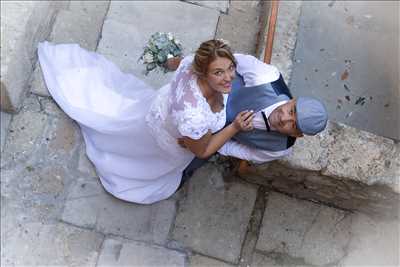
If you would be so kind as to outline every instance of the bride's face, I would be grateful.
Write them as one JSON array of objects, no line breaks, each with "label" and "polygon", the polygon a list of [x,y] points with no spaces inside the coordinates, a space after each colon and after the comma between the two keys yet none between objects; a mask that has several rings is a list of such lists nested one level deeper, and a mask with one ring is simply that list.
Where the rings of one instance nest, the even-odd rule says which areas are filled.
[{"label": "bride's face", "polygon": [[208,71],[206,77],[207,82],[210,87],[214,90],[223,93],[229,93],[231,90],[232,81],[235,76],[235,65],[230,59],[222,57],[217,57],[208,67]]}]

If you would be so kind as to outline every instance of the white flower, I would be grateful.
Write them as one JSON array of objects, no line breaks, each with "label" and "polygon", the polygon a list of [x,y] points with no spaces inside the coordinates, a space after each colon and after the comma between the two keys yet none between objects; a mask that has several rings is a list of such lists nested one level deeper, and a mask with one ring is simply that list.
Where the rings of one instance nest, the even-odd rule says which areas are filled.
[{"label": "white flower", "polygon": [[168,59],[175,57],[171,54],[168,54],[167,56],[167,60]]},{"label": "white flower", "polygon": [[168,32],[167,35],[167,36],[170,41],[173,40],[173,36],[172,33]]},{"label": "white flower", "polygon": [[224,44],[229,46],[230,45],[228,41],[221,38],[217,39],[217,40],[222,42]]},{"label": "white flower", "polygon": [[151,53],[146,53],[143,57],[144,64],[145,63],[151,63],[155,60],[154,59]]},{"label": "white flower", "polygon": [[174,40],[174,41],[176,45],[179,45],[180,43],[181,42],[177,39]]}]

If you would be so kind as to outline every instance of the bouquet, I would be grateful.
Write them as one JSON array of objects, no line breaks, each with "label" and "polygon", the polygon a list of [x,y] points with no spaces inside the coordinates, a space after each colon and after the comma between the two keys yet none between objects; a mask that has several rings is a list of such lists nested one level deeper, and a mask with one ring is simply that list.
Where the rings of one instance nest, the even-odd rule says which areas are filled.
[{"label": "bouquet", "polygon": [[165,73],[169,71],[166,65],[167,60],[171,58],[178,57],[182,56],[182,46],[179,40],[174,37],[172,33],[156,32],[150,38],[147,44],[144,48],[144,52],[139,59],[146,65],[145,74],[146,76],[151,71],[158,67]]}]

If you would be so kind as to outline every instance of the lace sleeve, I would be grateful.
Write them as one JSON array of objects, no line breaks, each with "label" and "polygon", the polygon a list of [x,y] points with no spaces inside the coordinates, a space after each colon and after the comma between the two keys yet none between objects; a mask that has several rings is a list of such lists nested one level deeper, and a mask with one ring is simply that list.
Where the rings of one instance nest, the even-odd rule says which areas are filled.
[{"label": "lace sleeve", "polygon": [[171,114],[174,120],[175,125],[182,136],[186,136],[196,140],[199,139],[208,132],[209,127],[204,105],[204,99],[197,85],[197,76],[192,72],[191,65],[193,60],[193,56],[186,56],[181,62],[171,83]]}]

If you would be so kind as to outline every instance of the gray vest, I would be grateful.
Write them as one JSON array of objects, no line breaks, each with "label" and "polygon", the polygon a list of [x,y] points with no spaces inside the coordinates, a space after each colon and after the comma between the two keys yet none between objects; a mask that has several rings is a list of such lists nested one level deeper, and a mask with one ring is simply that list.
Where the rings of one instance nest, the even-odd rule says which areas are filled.
[{"label": "gray vest", "polygon": [[[290,92],[283,80],[282,75],[278,80],[271,83],[249,87],[245,87],[243,79],[237,72],[236,77],[232,84],[232,89],[227,101],[226,113],[227,123],[231,123],[235,118],[238,113],[244,110],[253,110],[256,112],[266,108],[278,102],[291,99],[292,97]],[[245,145],[259,149],[273,151],[279,151],[284,150],[290,147],[294,144],[296,138],[281,134],[279,132],[256,129],[248,132],[240,132],[235,135],[233,139]]]}]

